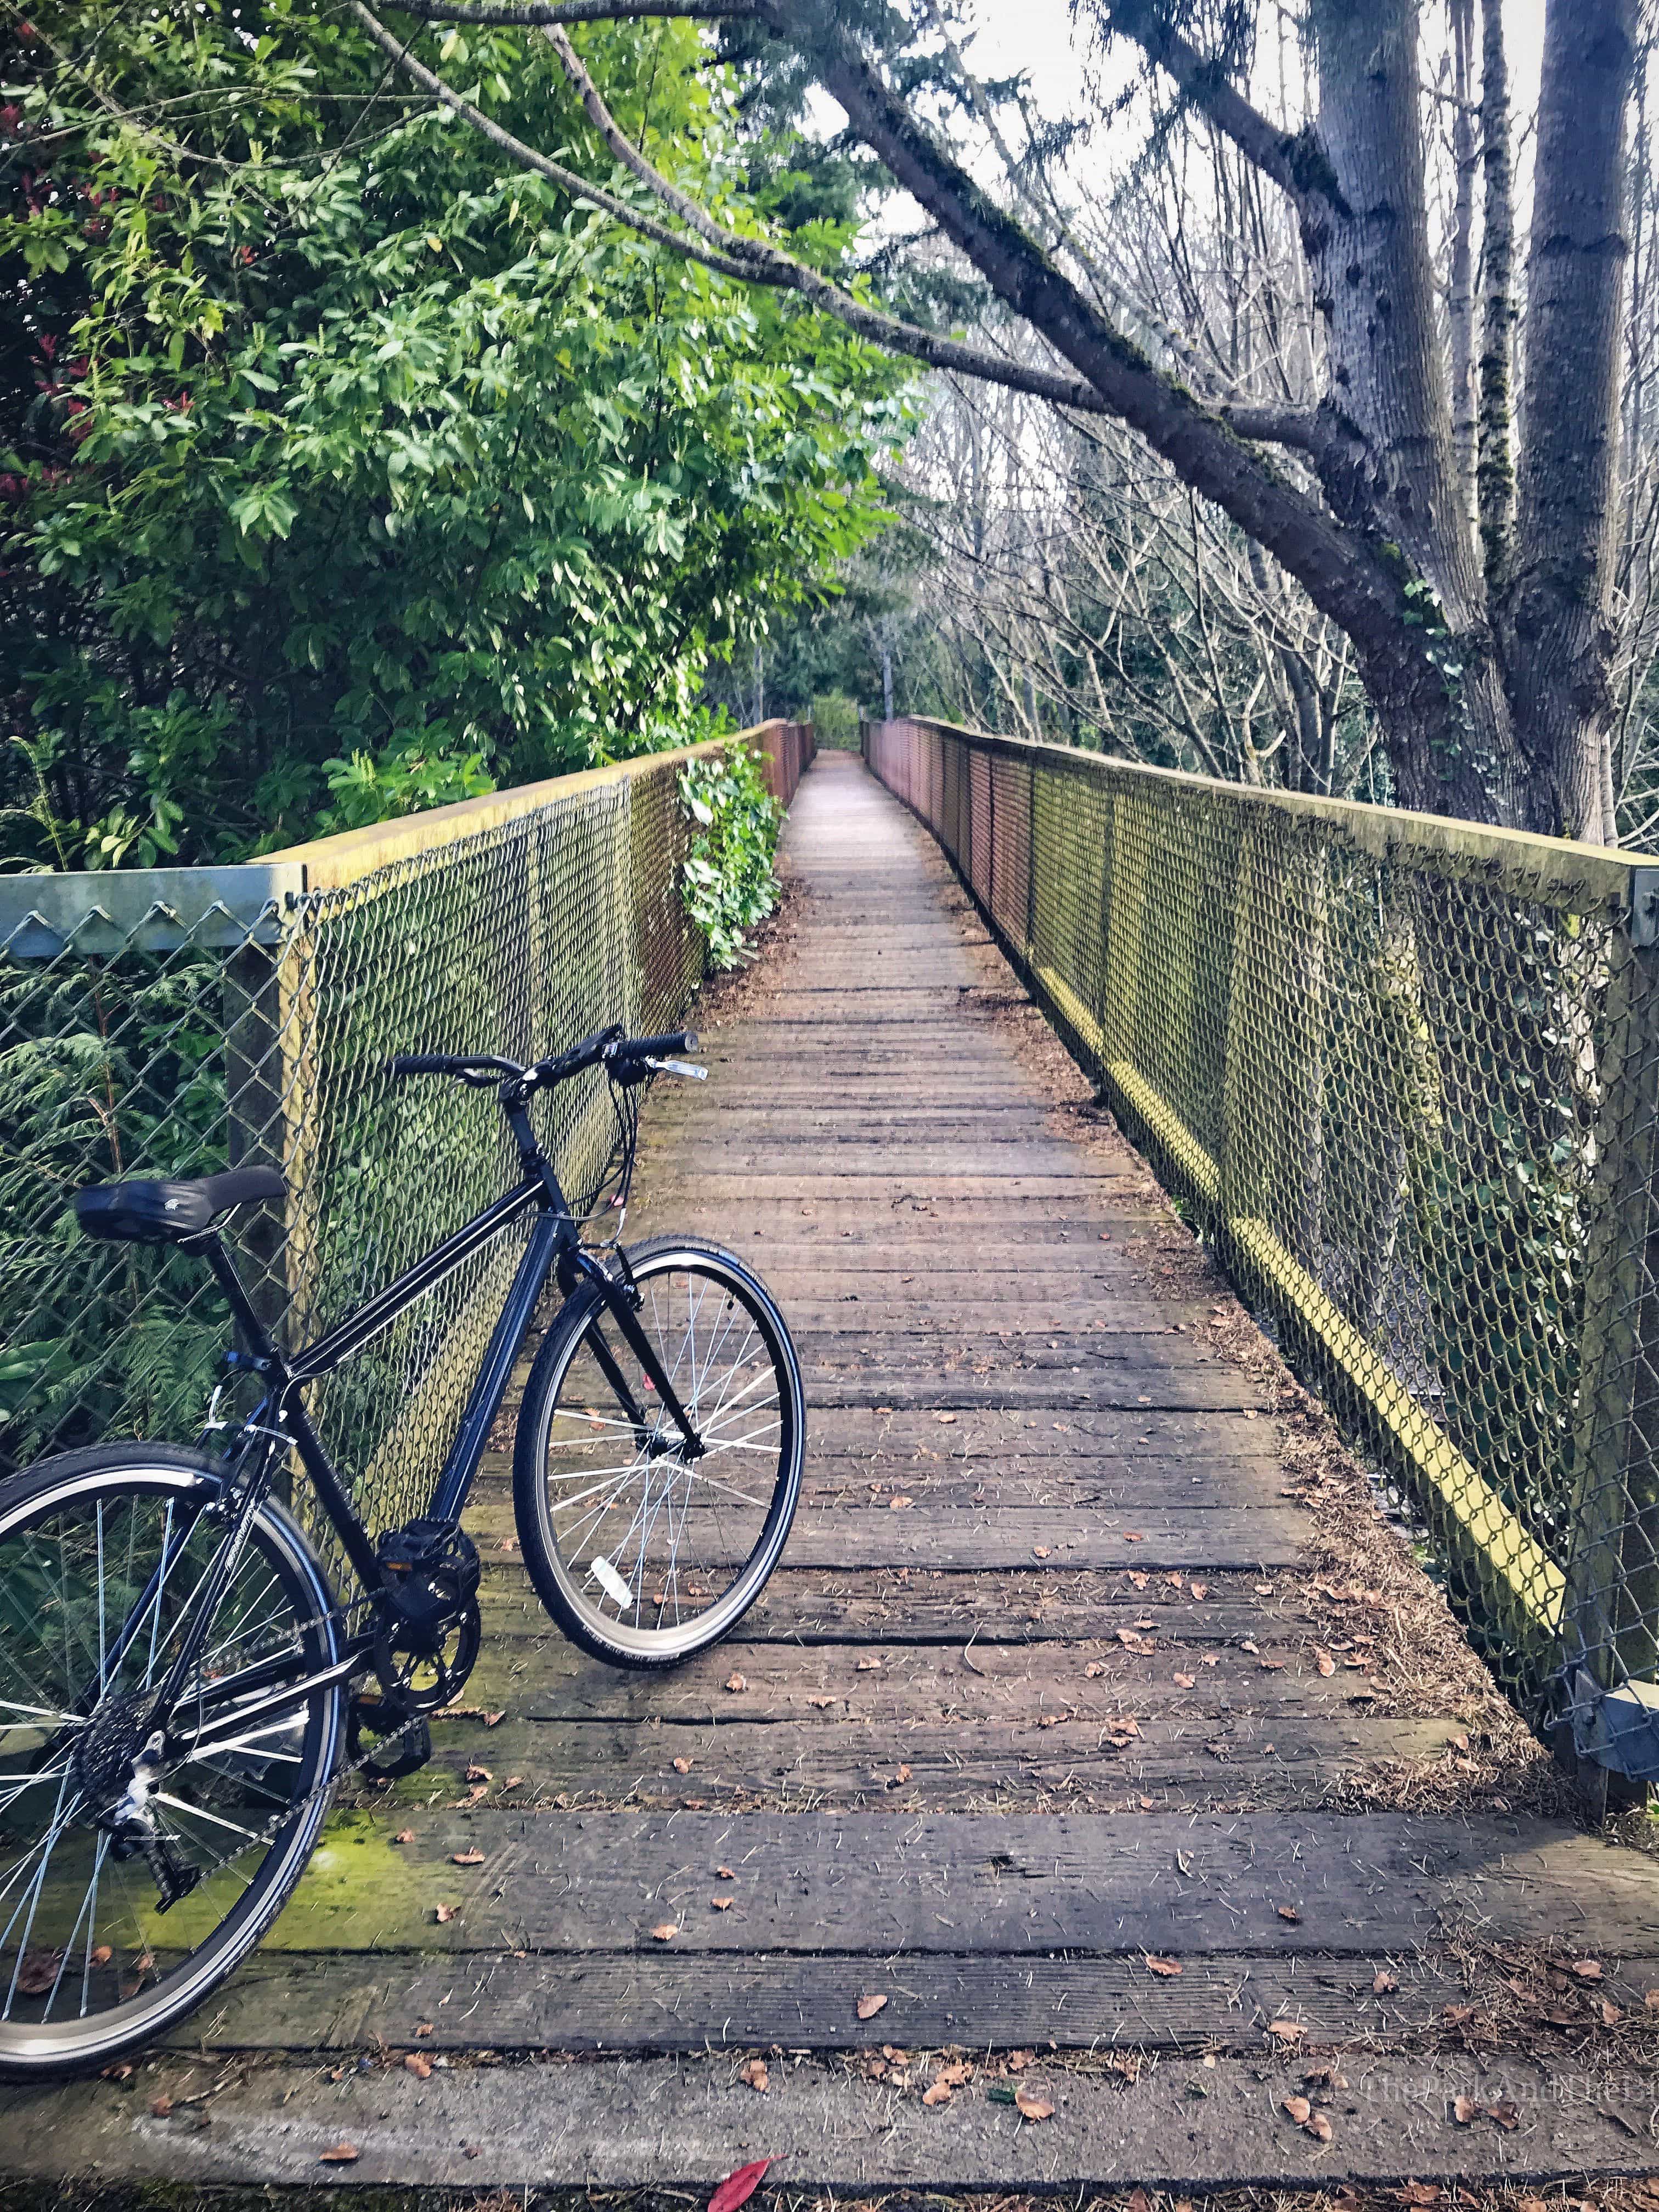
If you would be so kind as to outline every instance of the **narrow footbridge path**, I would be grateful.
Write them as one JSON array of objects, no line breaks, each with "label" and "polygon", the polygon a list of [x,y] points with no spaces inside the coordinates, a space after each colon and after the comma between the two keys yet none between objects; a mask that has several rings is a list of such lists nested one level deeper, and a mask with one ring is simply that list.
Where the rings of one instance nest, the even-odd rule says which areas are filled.
[{"label": "narrow footbridge path", "polygon": [[[1446,1633],[1437,1596],[1407,1561],[1383,1596],[1332,1584],[1311,1416],[1030,1008],[926,835],[851,757],[823,756],[804,783],[787,834],[792,902],[769,957],[706,1023],[710,1083],[651,1102],[632,1229],[709,1233],[761,1267],[797,1332],[811,1407],[806,1490],[784,1565],[735,1641],[663,1680],[616,1675],[549,1631],[514,1552],[507,1455],[493,1459],[472,1521],[486,1562],[489,1643],[467,1711],[437,1729],[438,1759],[392,1804],[345,1815],[265,1948],[151,2072],[0,2105],[42,2166],[255,2182],[321,2182],[330,2145],[355,2145],[354,2182],[708,2185],[751,2158],[793,2186],[1013,2188],[1638,2171],[1659,2162],[1648,2069],[1659,1984],[1659,1867],[1553,1814],[1544,1763],[1506,1760],[1473,1661],[1458,1684],[1412,1658]],[[216,2083],[207,2128],[150,2116],[150,2098]]]}]

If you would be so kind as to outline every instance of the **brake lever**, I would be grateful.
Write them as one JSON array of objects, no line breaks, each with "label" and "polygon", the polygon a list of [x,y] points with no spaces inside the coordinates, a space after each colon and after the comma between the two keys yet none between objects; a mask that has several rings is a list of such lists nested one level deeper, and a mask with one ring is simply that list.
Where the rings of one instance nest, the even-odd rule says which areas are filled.
[{"label": "brake lever", "polygon": [[641,1064],[654,1073],[665,1073],[684,1079],[703,1081],[708,1079],[708,1071],[707,1067],[680,1060],[647,1056]]}]

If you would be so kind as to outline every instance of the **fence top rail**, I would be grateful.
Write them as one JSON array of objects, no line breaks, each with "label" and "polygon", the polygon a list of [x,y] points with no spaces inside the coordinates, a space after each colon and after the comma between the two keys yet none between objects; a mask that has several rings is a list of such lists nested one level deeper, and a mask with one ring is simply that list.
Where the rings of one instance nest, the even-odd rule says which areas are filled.
[{"label": "fence top rail", "polygon": [[398,862],[435,851],[534,813],[540,809],[710,754],[739,738],[757,741],[788,723],[774,717],[758,726],[691,747],[678,748],[518,787],[278,851],[257,860],[222,866],[0,875],[0,953],[24,961],[53,957],[72,943],[88,953],[107,951],[133,939],[157,951],[185,942],[219,948],[280,939],[289,915],[308,892],[346,887]]},{"label": "fence top rail", "polygon": [[1613,848],[1386,806],[1235,784],[1188,772],[1148,766],[1051,742],[1006,737],[924,716],[909,716],[905,722],[964,741],[976,749],[1034,761],[1071,773],[1120,775],[1189,793],[1194,796],[1329,824],[1375,858],[1389,861],[1455,860],[1547,903],[1589,911],[1614,911],[1627,916],[1637,944],[1659,943],[1659,855],[1620,854]]}]

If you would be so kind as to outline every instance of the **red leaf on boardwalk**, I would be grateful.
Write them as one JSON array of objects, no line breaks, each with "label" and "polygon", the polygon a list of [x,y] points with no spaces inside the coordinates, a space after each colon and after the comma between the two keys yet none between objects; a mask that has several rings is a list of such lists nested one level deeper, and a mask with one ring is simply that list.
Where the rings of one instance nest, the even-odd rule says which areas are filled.
[{"label": "red leaf on boardwalk", "polygon": [[764,2175],[772,2160],[767,2158],[744,2166],[735,2171],[719,2185],[709,2201],[706,2212],[734,2212],[749,2199]]}]

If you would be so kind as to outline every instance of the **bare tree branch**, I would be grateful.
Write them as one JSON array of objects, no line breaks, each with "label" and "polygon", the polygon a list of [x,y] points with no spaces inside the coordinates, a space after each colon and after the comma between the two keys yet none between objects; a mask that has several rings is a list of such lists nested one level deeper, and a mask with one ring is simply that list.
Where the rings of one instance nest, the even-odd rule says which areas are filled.
[{"label": "bare tree branch", "polygon": [[1302,580],[1317,605],[1349,631],[1364,651],[1396,651],[1399,638],[1397,580],[1363,538],[1275,469],[1103,316],[1030,237],[926,131],[872,64],[802,0],[789,0],[788,33],[810,53],[823,86],[844,108],[854,131],[927,210],[1011,307],[1087,377],[1110,411],[1141,434],[1201,495],[1217,504]]},{"label": "bare tree branch", "polygon": [[1273,408],[1241,404],[1224,404],[1218,410],[1222,420],[1242,439],[1272,443],[1318,455],[1326,442],[1318,410]]},{"label": "bare tree branch", "polygon": [[1216,62],[1203,55],[1164,21],[1146,0],[1111,0],[1103,13],[1110,27],[1136,44],[1259,169],[1274,181],[1303,209],[1321,199],[1345,217],[1351,214],[1330,166],[1310,129],[1292,133],[1277,127],[1237,89]]}]

